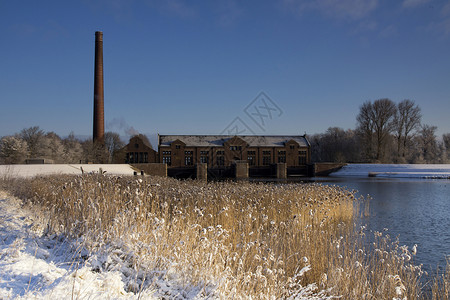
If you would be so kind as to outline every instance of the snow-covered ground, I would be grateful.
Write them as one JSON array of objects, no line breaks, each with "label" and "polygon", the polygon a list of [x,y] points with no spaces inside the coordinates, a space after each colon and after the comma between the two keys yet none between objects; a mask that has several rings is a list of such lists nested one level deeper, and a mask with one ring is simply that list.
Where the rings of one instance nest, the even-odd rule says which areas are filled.
[{"label": "snow-covered ground", "polygon": [[[21,207],[21,200],[9,196],[0,190],[0,299],[119,299],[136,299],[138,295],[124,290],[124,276],[120,271],[100,272],[94,272],[90,262],[83,259],[83,253],[79,251],[74,243],[57,236],[47,237],[43,235],[44,228],[40,226],[39,218],[35,213]],[[148,290],[142,292],[141,297],[148,299],[155,299],[152,295],[154,291]]]},{"label": "snow-covered ground", "polygon": [[88,173],[95,172],[99,172],[100,168],[105,174],[120,175],[133,175],[135,170],[129,165],[125,164],[31,164],[29,165],[0,165],[0,176],[23,177],[31,177],[43,175],[66,174],[76,174],[74,175],[82,174],[82,171]]},{"label": "snow-covered ground", "polygon": [[450,164],[348,164],[338,171],[331,174],[330,176],[341,177],[366,177],[370,176],[377,177],[412,178],[444,179],[450,179]]}]

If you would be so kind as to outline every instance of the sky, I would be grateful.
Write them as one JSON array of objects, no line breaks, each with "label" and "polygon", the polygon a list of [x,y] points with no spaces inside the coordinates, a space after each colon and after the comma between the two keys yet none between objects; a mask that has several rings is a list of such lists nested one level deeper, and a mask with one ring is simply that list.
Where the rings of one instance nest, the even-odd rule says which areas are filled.
[{"label": "sky", "polygon": [[450,2],[439,0],[327,0],[219,1],[148,0],[12,1],[0,0],[0,136],[11,135],[34,125],[65,137],[71,132],[79,136],[92,136],[95,31],[103,31],[105,104],[105,129],[126,136],[134,133],[155,134],[249,134],[286,135],[324,133],[330,126],[354,130],[359,107],[365,102],[387,97],[397,103],[405,99],[413,100],[422,110],[422,123],[438,126],[437,135],[450,132]]}]

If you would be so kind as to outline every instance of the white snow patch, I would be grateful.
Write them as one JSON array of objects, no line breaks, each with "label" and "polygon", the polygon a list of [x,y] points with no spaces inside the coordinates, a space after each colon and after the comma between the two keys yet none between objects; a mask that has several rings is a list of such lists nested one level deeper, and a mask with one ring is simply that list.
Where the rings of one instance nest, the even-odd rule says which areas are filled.
[{"label": "white snow patch", "polygon": [[98,173],[101,169],[104,173],[112,175],[133,175],[135,170],[129,165],[125,164],[32,164],[28,165],[0,165],[0,176],[17,177],[30,177],[46,175],[71,174],[79,175],[83,172],[88,173]]},{"label": "white snow patch", "polygon": [[[82,260],[73,257],[73,253],[70,242],[53,237],[53,238],[42,235],[43,230],[37,226],[34,213],[21,207],[21,201],[0,191],[0,299],[119,299],[137,299],[137,295],[124,289],[123,275],[118,271],[95,273],[90,266]],[[154,291],[148,289],[140,295],[145,299],[154,299],[153,295]]]}]

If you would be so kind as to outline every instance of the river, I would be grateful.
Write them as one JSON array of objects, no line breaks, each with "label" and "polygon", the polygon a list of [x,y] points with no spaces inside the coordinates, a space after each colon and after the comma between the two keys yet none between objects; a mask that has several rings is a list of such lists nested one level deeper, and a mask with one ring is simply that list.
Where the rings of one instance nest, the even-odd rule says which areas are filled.
[{"label": "river", "polygon": [[415,243],[419,246],[415,260],[415,264],[423,264],[424,270],[435,273],[438,266],[442,270],[446,265],[446,257],[450,257],[450,180],[444,179],[399,178],[341,177],[328,177],[326,178],[317,178],[316,181],[325,184],[333,184],[353,190],[357,190],[359,195],[366,197],[370,194],[370,215],[362,218],[362,223],[367,225],[367,229],[371,231],[383,231],[386,227],[392,238],[398,237],[401,245],[408,245],[410,250]]}]

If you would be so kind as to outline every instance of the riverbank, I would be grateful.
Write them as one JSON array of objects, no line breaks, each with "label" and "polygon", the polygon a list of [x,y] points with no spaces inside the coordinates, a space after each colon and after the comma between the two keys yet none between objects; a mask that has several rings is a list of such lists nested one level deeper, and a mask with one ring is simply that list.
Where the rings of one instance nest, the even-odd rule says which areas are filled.
[{"label": "riverbank", "polygon": [[348,164],[337,171],[329,175],[332,177],[373,177],[396,178],[413,178],[436,179],[450,179],[450,164]]}]

